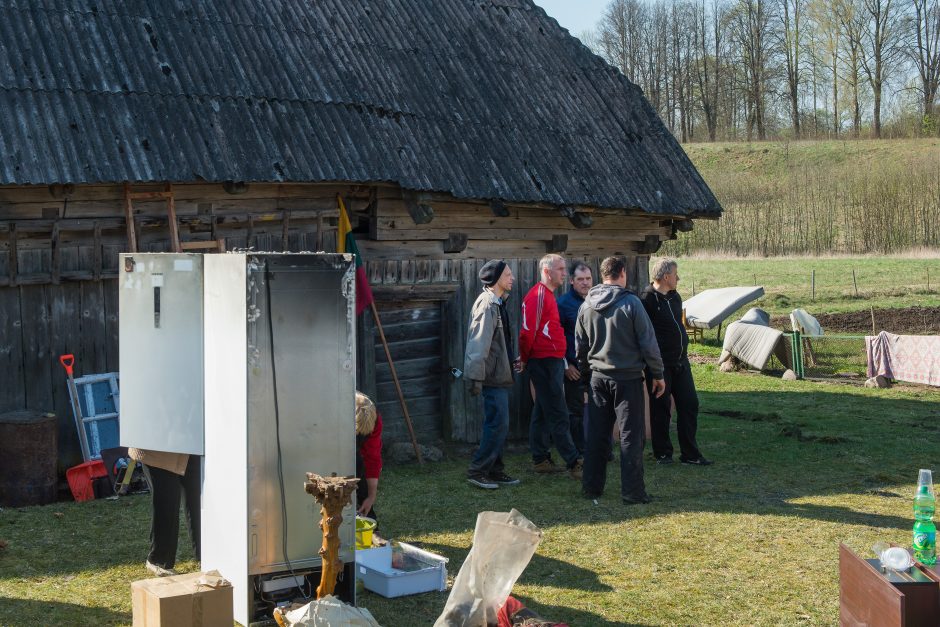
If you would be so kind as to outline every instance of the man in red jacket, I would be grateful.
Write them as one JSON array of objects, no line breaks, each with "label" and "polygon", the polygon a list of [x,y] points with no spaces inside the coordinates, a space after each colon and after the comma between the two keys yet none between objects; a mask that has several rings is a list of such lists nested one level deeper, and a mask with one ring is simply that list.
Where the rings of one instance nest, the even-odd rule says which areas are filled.
[{"label": "man in red jacket", "polygon": [[530,421],[530,446],[535,472],[550,473],[563,470],[557,467],[551,457],[549,444],[553,441],[573,479],[581,480],[583,463],[571,438],[568,413],[564,392],[564,380],[566,341],[553,291],[564,285],[566,277],[566,264],[564,258],[555,254],[548,254],[539,261],[540,282],[533,287],[522,301],[522,321],[519,339],[520,358],[529,375],[535,391],[535,402]]}]

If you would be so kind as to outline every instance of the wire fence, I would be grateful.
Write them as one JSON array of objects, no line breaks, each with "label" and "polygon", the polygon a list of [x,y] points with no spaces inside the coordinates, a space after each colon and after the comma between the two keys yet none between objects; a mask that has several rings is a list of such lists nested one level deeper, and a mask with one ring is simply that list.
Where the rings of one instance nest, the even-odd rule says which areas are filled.
[{"label": "wire fence", "polygon": [[865,335],[831,335],[827,334],[819,337],[800,337],[800,355],[802,362],[802,375],[806,377],[837,377],[852,376],[865,377],[867,370],[867,358],[865,340]]}]

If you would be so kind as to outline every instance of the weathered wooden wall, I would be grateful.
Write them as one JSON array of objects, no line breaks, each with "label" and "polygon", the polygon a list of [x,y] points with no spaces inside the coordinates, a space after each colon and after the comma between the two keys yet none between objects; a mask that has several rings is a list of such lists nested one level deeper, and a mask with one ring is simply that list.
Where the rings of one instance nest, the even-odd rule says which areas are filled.
[{"label": "weathered wooden wall", "polygon": [[[593,220],[591,228],[578,228],[556,208],[467,202],[440,195],[409,196],[391,185],[251,185],[241,194],[229,194],[219,184],[182,184],[173,186],[182,241],[225,239],[228,250],[336,250],[336,194],[343,194],[364,260],[419,439],[429,441],[440,438],[471,442],[479,437],[482,414],[479,400],[468,396],[464,380],[454,380],[450,368],[462,368],[469,310],[479,291],[479,267],[493,257],[506,258],[518,278],[509,305],[512,324],[518,329],[521,297],[537,281],[536,260],[548,251],[589,261],[595,270],[600,257],[621,253],[632,259],[630,285],[646,282],[648,254],[673,232],[670,220],[578,207],[578,213]],[[0,412],[21,409],[52,410],[59,415],[61,468],[80,460],[63,371],[56,361],[61,353],[75,353],[77,374],[117,371],[118,316],[116,282],[118,253],[128,249],[122,186],[0,187]],[[404,440],[407,436],[385,355],[370,315],[359,320],[359,387],[376,399],[385,417],[388,440]],[[141,251],[167,251],[169,227],[163,202],[135,202],[133,214]],[[531,402],[522,379],[512,394],[512,435],[525,436]],[[431,220],[417,225],[412,215]]]}]

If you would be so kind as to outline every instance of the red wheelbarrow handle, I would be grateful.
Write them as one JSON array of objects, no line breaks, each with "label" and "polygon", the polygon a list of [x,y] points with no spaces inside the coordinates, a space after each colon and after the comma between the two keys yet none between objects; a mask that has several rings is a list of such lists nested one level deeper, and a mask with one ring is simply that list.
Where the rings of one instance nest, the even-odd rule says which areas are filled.
[{"label": "red wheelbarrow handle", "polygon": [[65,355],[61,355],[59,359],[60,363],[65,369],[69,377],[73,377],[74,354],[66,354]]}]

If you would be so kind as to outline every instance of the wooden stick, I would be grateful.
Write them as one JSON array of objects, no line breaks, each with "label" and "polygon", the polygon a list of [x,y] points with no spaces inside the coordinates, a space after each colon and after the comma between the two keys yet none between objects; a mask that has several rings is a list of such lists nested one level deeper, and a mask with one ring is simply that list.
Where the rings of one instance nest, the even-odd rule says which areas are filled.
[{"label": "wooden stick", "polygon": [[175,201],[172,192],[172,186],[168,182],[165,186],[166,201],[169,224],[170,241],[172,252],[178,253],[183,252],[180,243],[179,231],[175,207]]},{"label": "wooden stick", "polygon": [[811,276],[812,294],[812,301],[815,301],[815,269],[813,269],[812,272]]},{"label": "wooden stick", "polygon": [[374,300],[370,304],[374,320],[376,324],[389,366],[390,370],[396,389],[405,420],[417,459],[419,464],[423,464],[423,458],[417,442],[413,427],[394,364]]},{"label": "wooden stick", "polygon": [[334,593],[337,575],[342,572],[343,564],[339,557],[340,544],[339,531],[343,520],[342,511],[345,506],[350,503],[352,493],[356,490],[359,480],[354,477],[337,477],[335,473],[330,477],[325,477],[312,473],[306,473],[305,491],[313,496],[321,506],[321,520],[319,524],[322,531],[322,544],[318,552],[321,558],[321,582],[317,589],[317,600]]},{"label": "wooden stick", "polygon": [[852,272],[854,289],[856,299],[858,296],[858,290],[857,285],[856,274],[854,269],[853,267]]},{"label": "wooden stick", "polygon": [[127,235],[128,245],[128,252],[134,253],[138,251],[137,242],[136,231],[133,213],[133,208],[129,184],[125,183],[123,187],[124,195],[123,204],[125,215]]}]

